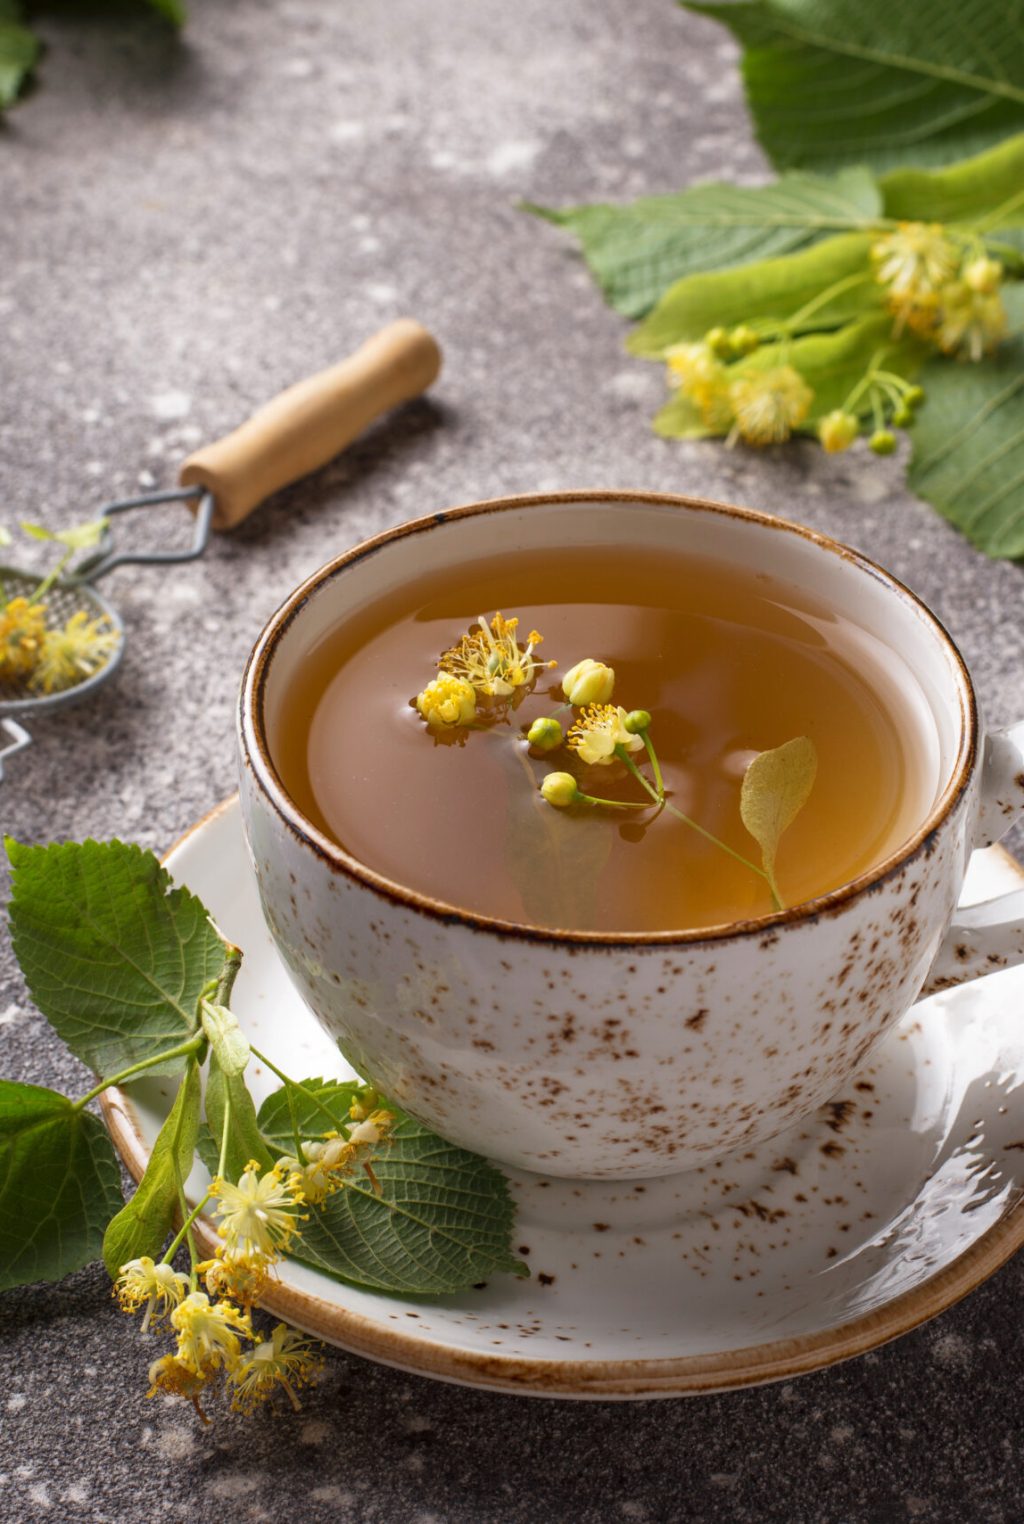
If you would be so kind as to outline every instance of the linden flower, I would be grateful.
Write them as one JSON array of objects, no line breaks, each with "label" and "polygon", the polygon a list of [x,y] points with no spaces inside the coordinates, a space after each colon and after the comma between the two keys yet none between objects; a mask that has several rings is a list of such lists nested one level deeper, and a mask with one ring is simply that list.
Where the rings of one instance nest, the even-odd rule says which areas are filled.
[{"label": "linden flower", "polygon": [[347,1138],[337,1135],[303,1143],[303,1157],[285,1156],[278,1161],[279,1166],[288,1170],[300,1181],[304,1199],[313,1204],[320,1203],[340,1187],[344,1179],[352,1174],[360,1163],[364,1163],[369,1151],[386,1140],[396,1121],[395,1113],[382,1109],[377,1109],[359,1119],[350,1127]]},{"label": "linden flower", "polygon": [[794,429],[807,418],[813,399],[813,392],[793,366],[783,365],[737,378],[729,386],[729,396],[736,420],[726,443],[733,444],[737,435],[752,444],[760,446],[785,441]]},{"label": "linden flower", "polygon": [[900,306],[934,293],[954,275],[958,264],[958,251],[947,237],[941,224],[927,224],[919,222],[902,222],[895,231],[882,236],[872,245],[871,254],[877,280],[888,288],[891,299]]},{"label": "linden flower", "polygon": [[178,1336],[176,1359],[180,1365],[197,1376],[207,1377],[222,1366],[232,1368],[242,1353],[239,1335],[251,1340],[255,1337],[248,1317],[225,1300],[213,1304],[205,1293],[193,1292],[171,1312],[170,1321]]},{"label": "linden flower", "polygon": [[107,617],[90,618],[83,609],[71,616],[62,629],[46,630],[30,680],[31,687],[50,693],[72,687],[93,675],[102,668],[118,645],[118,635]]},{"label": "linden flower", "polygon": [[284,1390],[294,1410],[299,1412],[301,1405],[295,1391],[315,1382],[323,1367],[323,1361],[318,1349],[304,1335],[280,1322],[273,1329],[270,1339],[260,1343],[229,1372],[229,1381],[234,1390],[231,1407],[235,1411],[248,1415],[278,1387]]},{"label": "linden flower", "polygon": [[615,673],[613,668],[590,658],[585,658],[570,669],[565,675],[562,686],[565,697],[573,707],[596,703],[607,704],[610,700],[614,691]]},{"label": "linden flower", "polygon": [[416,708],[428,725],[437,728],[449,728],[467,724],[474,718],[476,707],[476,694],[472,684],[443,671],[416,696]]},{"label": "linden flower", "polygon": [[259,1300],[268,1279],[270,1262],[265,1255],[250,1253],[226,1254],[221,1250],[217,1257],[197,1266],[198,1272],[204,1275],[207,1291],[212,1298],[229,1297],[239,1302],[248,1310]]},{"label": "linden flower", "polygon": [[949,284],[942,293],[942,314],[937,333],[938,346],[946,353],[956,353],[962,358],[976,362],[996,349],[1006,334],[1008,325],[1007,313],[998,291],[991,293],[975,290],[964,281]]},{"label": "linden flower", "polygon": [[9,679],[23,677],[33,671],[46,634],[45,611],[42,605],[30,603],[27,598],[20,596],[9,601],[0,611],[0,678]]},{"label": "linden flower", "polygon": [[852,444],[859,434],[860,427],[858,417],[837,408],[821,419],[818,428],[819,440],[827,453],[835,453],[845,451]]},{"label": "linden flower", "polygon": [[682,395],[695,404],[706,428],[713,430],[725,430],[732,421],[732,410],[729,400],[727,369],[708,344],[704,342],[675,345],[666,352],[668,385],[678,388]]},{"label": "linden flower", "polygon": [[168,1354],[161,1357],[152,1363],[148,1373],[150,1386],[146,1395],[149,1399],[161,1392],[176,1396],[182,1396],[191,1402],[201,1420],[205,1423],[210,1423],[200,1404],[199,1399],[206,1384],[206,1378],[195,1373],[182,1363],[176,1356]]},{"label": "linden flower", "polygon": [[558,665],[555,661],[539,662],[532,654],[544,638],[537,630],[530,631],[525,649],[519,646],[516,637],[519,620],[515,618],[507,619],[498,611],[489,621],[486,616],[479,616],[469,632],[461,637],[457,645],[442,654],[438,664],[442,671],[461,679],[477,692],[492,696],[506,697],[530,682],[541,669]]},{"label": "linden flower", "polygon": [[143,1256],[128,1262],[121,1267],[112,1291],[123,1311],[133,1314],[145,1303],[146,1309],[142,1325],[144,1332],[150,1325],[151,1320],[159,1320],[182,1301],[189,1287],[189,1278],[166,1264],[155,1264],[151,1257]]},{"label": "linden flower", "polygon": [[586,707],[569,732],[568,743],[588,765],[604,765],[616,760],[616,747],[620,746],[633,753],[644,746],[642,737],[626,729],[627,712],[620,706],[593,704]]},{"label": "linden flower", "polygon": [[259,1254],[271,1262],[283,1253],[297,1228],[296,1206],[302,1203],[303,1197],[298,1181],[282,1178],[282,1168],[276,1165],[260,1178],[258,1163],[250,1161],[237,1185],[220,1179],[214,1181],[209,1190],[218,1200],[215,1213],[221,1219],[218,1231],[229,1253]]}]

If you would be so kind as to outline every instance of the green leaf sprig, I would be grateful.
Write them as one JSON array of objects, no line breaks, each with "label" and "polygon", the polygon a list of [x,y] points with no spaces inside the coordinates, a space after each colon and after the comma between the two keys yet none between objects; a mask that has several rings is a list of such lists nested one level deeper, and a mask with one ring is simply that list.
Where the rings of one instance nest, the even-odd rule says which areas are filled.
[{"label": "green leaf sprig", "polygon": [[[29,24],[30,19],[45,7],[45,0],[0,0],[0,112],[14,104],[27,87],[37,66],[43,50],[41,41]],[[186,19],[186,11],[182,0],[141,0],[145,6],[176,28],[183,26]]]},{"label": "green leaf sprig", "polygon": [[[527,207],[574,234],[609,303],[639,323],[627,340],[632,354],[666,365],[671,396],[654,420],[655,431],[667,438],[723,438],[756,446],[780,443],[795,434],[812,435],[830,452],[847,449],[863,434],[876,454],[893,453],[903,428],[914,446],[908,482],[989,556],[1024,556],[1024,402],[1014,382],[1024,357],[1024,132],[946,168],[884,166],[884,174],[846,163],[833,174],[791,168],[772,184],[754,189],[711,183],[621,206]],[[724,20],[747,39],[768,39],[768,54],[746,53],[747,82],[783,69],[775,44],[813,21],[839,74],[853,69],[861,44],[842,46],[844,30],[862,35],[861,15],[832,0],[753,0],[743,5],[689,7]],[[800,142],[828,143],[828,133],[807,130],[813,109],[786,85],[784,118],[800,124]],[[994,0],[977,0],[978,32],[1012,26]],[[882,21],[874,43],[880,57],[896,58],[890,32]],[[918,66],[908,54],[906,78],[938,78],[944,66]],[[1024,36],[1017,27],[1012,50],[1024,79]],[[922,14],[911,28],[924,46],[933,23]],[[870,116],[860,111],[841,120],[863,124]]]},{"label": "green leaf sprig", "polygon": [[[73,1053],[102,1077],[75,1101],[49,1089],[0,1080],[0,1288],[62,1276],[102,1254],[123,1308],[144,1313],[144,1327],[170,1332],[176,1346],[150,1366],[150,1388],[185,1397],[205,1420],[204,1402],[222,1386],[236,1411],[247,1412],[279,1390],[296,1406],[298,1389],[315,1378],[320,1358],[309,1340],[280,1323],[266,1336],[254,1326],[251,1313],[279,1259],[300,1258],[341,1281],[386,1293],[427,1296],[457,1292],[499,1272],[528,1273],[510,1252],[514,1210],[505,1179],[491,1164],[445,1142],[360,1083],[293,1079],[249,1043],[230,1007],[242,953],[222,938],[199,899],[172,881],[152,853],[118,841],[30,846],[6,839],[14,881],[9,913],[15,951],[35,1003]],[[112,1142],[87,1105],[111,1086],[128,1084],[142,1074],[171,1076],[178,1088],[134,1196],[122,1203]],[[252,1057],[277,1076],[281,1086],[257,1109],[244,1078]],[[198,1148],[216,1178],[198,1201],[188,1202],[185,1190]],[[218,1220],[219,1246],[211,1259],[201,1260],[195,1226],[204,1211]],[[189,1252],[188,1274],[173,1268],[181,1247]]]}]

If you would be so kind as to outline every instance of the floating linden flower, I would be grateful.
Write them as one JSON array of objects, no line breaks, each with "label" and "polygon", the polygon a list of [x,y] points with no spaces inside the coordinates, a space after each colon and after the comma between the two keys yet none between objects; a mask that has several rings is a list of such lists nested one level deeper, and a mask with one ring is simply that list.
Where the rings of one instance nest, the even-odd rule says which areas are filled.
[{"label": "floating linden flower", "polygon": [[476,707],[476,691],[470,683],[443,671],[417,695],[415,702],[417,710],[429,726],[440,729],[446,729],[468,724],[474,718]]},{"label": "floating linden flower", "polygon": [[517,618],[506,619],[500,611],[490,619],[482,615],[456,645],[443,653],[438,664],[441,670],[469,684],[477,693],[504,698],[532,681],[538,672],[558,663],[538,661],[533,654],[544,638],[537,630],[530,631],[525,649],[519,646],[516,635],[519,622]]},{"label": "floating linden flower", "polygon": [[644,744],[642,736],[627,729],[625,723],[629,717],[627,711],[620,706],[593,704],[586,707],[569,731],[568,743],[587,765],[603,765],[616,761],[616,747],[621,747],[630,752],[640,750]]}]

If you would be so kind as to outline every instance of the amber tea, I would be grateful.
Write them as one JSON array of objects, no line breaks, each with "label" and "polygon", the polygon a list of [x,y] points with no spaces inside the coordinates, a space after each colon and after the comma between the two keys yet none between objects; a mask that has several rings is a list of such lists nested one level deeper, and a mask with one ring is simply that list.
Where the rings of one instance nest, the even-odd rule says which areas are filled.
[{"label": "amber tea", "polygon": [[[481,915],[541,927],[612,932],[681,931],[760,917],[826,893],[871,868],[908,838],[931,804],[929,774],[896,677],[869,634],[795,587],[710,559],[619,547],[510,551],[432,572],[340,623],[314,648],[280,706],[269,739],[285,789],[311,821],[356,860],[400,886]],[[780,831],[768,873],[756,819],[768,817]],[[588,677],[571,704],[564,683],[575,667]],[[515,665],[516,682],[488,682],[503,664]]]}]

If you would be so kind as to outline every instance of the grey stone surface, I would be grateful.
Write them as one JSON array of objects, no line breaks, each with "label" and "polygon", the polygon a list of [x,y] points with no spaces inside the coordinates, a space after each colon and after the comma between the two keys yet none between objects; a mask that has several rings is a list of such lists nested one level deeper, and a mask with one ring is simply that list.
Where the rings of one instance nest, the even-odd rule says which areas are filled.
[{"label": "grey stone surface", "polygon": [[[806,446],[766,455],[658,441],[645,426],[662,386],[655,370],[623,356],[622,330],[558,235],[515,209],[520,196],[558,203],[668,189],[703,175],[756,180],[766,168],[749,134],[730,45],[719,30],[662,0],[434,1],[192,0],[192,23],[180,45],[147,19],[76,16],[50,22],[44,84],[0,129],[3,517],[67,521],[104,496],[173,480],[176,461],[286,383],[341,356],[383,321],[407,311],[434,328],[446,349],[446,372],[431,397],[385,422],[321,476],[283,494],[190,569],[115,574],[106,588],[127,617],[129,648],[122,676],[93,704],[38,723],[33,749],[12,763],[0,796],[1,825],[22,839],[122,835],[160,849],[233,788],[232,704],[242,662],[265,617],[303,574],[370,531],[442,505],[517,490],[605,484],[688,491],[749,503],[832,532],[884,561],[928,599],[961,643],[994,720],[1024,715],[1020,567],[988,563],[902,488],[898,464],[859,453],[831,459]],[[114,1307],[100,1267],[0,1300],[0,1514],[12,1524],[47,1519],[135,1524],[208,1518],[373,1524],[762,1520],[996,1524],[1021,1518],[1022,1263],[1018,1260],[934,1323],[848,1366],[751,1393],[630,1406],[542,1403],[441,1386],[333,1352],[324,1383],[301,1417],[199,1428],[184,1407],[141,1401],[146,1353]],[[73,1090],[86,1078],[30,1008],[4,937],[0,953],[0,1040],[4,1073]]]}]

